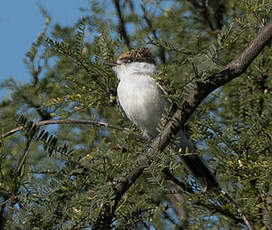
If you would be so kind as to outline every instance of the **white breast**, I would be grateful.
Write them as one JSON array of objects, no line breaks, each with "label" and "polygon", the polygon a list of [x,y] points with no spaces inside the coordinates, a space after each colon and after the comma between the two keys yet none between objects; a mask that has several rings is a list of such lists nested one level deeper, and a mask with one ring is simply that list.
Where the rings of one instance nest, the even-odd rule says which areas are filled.
[{"label": "white breast", "polygon": [[119,84],[117,90],[119,101],[123,109],[127,116],[138,128],[142,130],[145,136],[149,137],[154,137],[158,134],[157,130],[163,113],[169,105],[165,97],[160,89],[152,78],[147,75],[139,74],[134,74],[122,79]]}]

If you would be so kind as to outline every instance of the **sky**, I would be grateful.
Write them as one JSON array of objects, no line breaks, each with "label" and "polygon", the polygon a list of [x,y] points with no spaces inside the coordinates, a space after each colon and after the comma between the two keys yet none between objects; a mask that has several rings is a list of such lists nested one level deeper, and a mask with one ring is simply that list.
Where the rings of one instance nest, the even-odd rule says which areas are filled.
[{"label": "sky", "polygon": [[[32,43],[37,37],[39,33],[43,30],[45,21],[38,6],[39,4],[45,8],[51,17],[51,26],[58,22],[61,26],[73,25],[83,13],[79,11],[79,7],[88,8],[88,0],[2,0],[0,10],[0,82],[11,76],[18,81],[25,82],[29,80],[29,76],[28,71],[22,60]],[[0,89],[0,101],[8,92]]]}]

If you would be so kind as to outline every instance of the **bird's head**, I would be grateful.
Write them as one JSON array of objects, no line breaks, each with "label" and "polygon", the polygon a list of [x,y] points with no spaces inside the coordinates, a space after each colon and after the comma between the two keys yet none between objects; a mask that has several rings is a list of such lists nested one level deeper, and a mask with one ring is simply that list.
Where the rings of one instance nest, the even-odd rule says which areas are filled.
[{"label": "bird's head", "polygon": [[155,69],[155,61],[151,52],[148,48],[140,48],[136,49],[131,49],[130,51],[123,53],[120,55],[115,63],[109,63],[109,64],[113,69],[116,73],[119,80],[120,80],[124,77],[128,77],[131,74],[145,74],[149,75],[154,73]]}]

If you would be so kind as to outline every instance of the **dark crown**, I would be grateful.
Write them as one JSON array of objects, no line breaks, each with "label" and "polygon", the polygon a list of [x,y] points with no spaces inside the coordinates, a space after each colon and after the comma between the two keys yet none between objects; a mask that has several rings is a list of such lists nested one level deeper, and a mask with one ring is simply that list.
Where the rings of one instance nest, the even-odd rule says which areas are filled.
[{"label": "dark crown", "polygon": [[133,49],[132,49],[129,51],[120,55],[118,59],[119,60],[126,63],[133,62],[142,62],[155,63],[155,61],[151,52],[148,48],[137,48]]}]

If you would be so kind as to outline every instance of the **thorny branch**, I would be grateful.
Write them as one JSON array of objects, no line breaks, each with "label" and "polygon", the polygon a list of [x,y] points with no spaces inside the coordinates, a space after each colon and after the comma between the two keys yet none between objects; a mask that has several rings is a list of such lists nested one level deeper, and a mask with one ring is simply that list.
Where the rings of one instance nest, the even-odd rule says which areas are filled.
[{"label": "thorny branch", "polygon": [[[200,104],[212,91],[225,84],[244,73],[253,60],[255,59],[272,38],[272,20],[262,28],[250,44],[242,53],[239,57],[228,64],[225,69],[208,77],[203,81],[195,82],[194,88],[189,96],[185,101],[180,109],[177,110],[162,132],[153,141],[150,146],[149,151],[163,151],[166,146],[170,143],[172,137],[183,127],[190,117]],[[115,193],[115,197],[112,202],[113,206],[109,208],[109,202],[103,205],[93,228],[94,230],[99,229],[110,229],[112,220],[113,220],[118,203],[123,195],[142,174],[144,169],[152,162],[143,155],[139,157],[137,167],[126,177],[116,185]],[[249,229],[253,229],[248,223],[244,223],[247,224]]]}]

